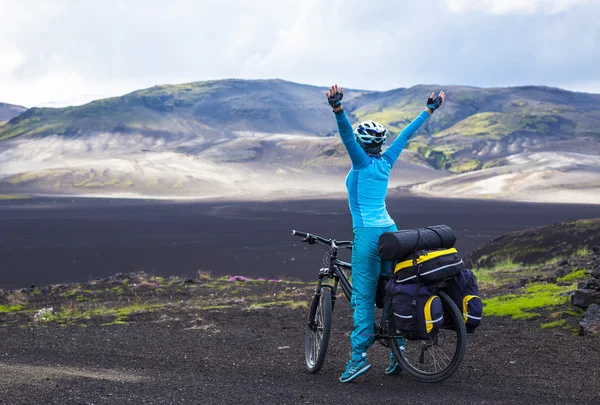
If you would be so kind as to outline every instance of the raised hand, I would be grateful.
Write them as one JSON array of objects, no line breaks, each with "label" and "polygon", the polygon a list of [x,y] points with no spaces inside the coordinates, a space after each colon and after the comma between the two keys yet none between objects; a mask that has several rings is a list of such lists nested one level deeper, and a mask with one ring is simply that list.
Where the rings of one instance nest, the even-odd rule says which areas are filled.
[{"label": "raised hand", "polygon": [[427,101],[427,109],[431,115],[431,113],[432,113],[442,105],[445,99],[445,94],[442,90],[437,97],[436,95],[435,97],[435,93],[431,93]]},{"label": "raised hand", "polygon": [[340,86],[339,90],[337,84],[333,85],[332,85],[330,89],[326,94],[328,101],[332,108],[335,110],[339,109],[341,106],[341,101],[343,97],[343,90]]}]

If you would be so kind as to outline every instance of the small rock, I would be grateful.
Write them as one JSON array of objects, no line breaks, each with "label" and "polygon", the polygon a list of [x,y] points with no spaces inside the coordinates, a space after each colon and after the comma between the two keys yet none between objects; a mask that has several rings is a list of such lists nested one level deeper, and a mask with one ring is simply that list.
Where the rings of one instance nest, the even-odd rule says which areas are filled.
[{"label": "small rock", "polygon": [[598,265],[591,273],[594,278],[599,279],[600,279],[600,265]]},{"label": "small rock", "polygon": [[186,284],[191,284],[195,283],[195,280],[192,278],[188,277],[184,282]]},{"label": "small rock", "polygon": [[568,260],[567,259],[563,259],[558,263],[560,267],[561,266],[565,266],[569,264]]},{"label": "small rock", "polygon": [[589,289],[593,290],[600,291],[600,280],[598,279],[593,278],[593,279],[586,280],[580,288],[578,285],[578,289]]},{"label": "small rock", "polygon": [[516,284],[515,283],[516,288],[521,288],[525,286],[528,282],[528,280],[524,278],[522,278],[518,280]]},{"label": "small rock", "polygon": [[580,330],[580,334],[584,336],[600,336],[600,305],[591,304],[584,314],[582,319],[579,324]]},{"label": "small rock", "polygon": [[592,251],[596,254],[600,254],[600,245],[597,245],[592,247]]},{"label": "small rock", "polygon": [[596,304],[600,305],[600,292],[592,289],[581,289],[576,291],[571,297],[571,304],[583,308],[588,308],[591,304]]},{"label": "small rock", "polygon": [[571,269],[562,268],[555,272],[554,277],[557,278],[564,277],[567,273],[571,271]]}]

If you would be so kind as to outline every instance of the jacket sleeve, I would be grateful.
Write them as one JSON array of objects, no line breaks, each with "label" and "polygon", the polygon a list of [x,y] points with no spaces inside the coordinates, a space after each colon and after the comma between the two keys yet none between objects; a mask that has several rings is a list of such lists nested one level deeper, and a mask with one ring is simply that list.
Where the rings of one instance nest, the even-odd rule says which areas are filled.
[{"label": "jacket sleeve", "polygon": [[392,165],[396,162],[406,144],[411,137],[422,125],[429,117],[430,115],[425,109],[421,114],[408,125],[404,128],[387,150],[383,153],[383,157],[385,157],[389,160]]},{"label": "jacket sleeve", "polygon": [[355,169],[360,169],[367,166],[369,161],[369,157],[363,149],[358,143],[355,138],[353,129],[344,111],[339,112],[341,113],[335,113],[339,133],[352,162],[352,167]]}]

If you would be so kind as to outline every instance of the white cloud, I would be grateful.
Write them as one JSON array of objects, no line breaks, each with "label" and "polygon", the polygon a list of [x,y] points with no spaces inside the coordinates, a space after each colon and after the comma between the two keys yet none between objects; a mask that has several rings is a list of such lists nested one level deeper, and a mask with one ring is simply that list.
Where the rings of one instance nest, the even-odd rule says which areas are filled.
[{"label": "white cloud", "polygon": [[508,14],[529,14],[538,13],[553,14],[565,12],[572,8],[583,5],[592,4],[597,0],[447,0],[447,7],[451,12],[460,13],[475,11],[479,11],[488,13],[501,15]]},{"label": "white cloud", "polygon": [[594,81],[600,61],[600,26],[595,19],[600,13],[600,2],[580,0],[482,0],[432,0],[425,4],[410,1],[382,0],[371,2],[360,0],[266,0],[250,2],[241,0],[173,0],[167,3],[159,0],[20,1],[0,0],[0,101],[30,106],[53,102],[67,103],[86,94],[114,96],[154,85],[229,78],[278,78],[316,85],[328,85],[335,82],[353,88],[384,90],[423,83],[462,84],[480,86],[543,84],[554,86],[573,86]]}]

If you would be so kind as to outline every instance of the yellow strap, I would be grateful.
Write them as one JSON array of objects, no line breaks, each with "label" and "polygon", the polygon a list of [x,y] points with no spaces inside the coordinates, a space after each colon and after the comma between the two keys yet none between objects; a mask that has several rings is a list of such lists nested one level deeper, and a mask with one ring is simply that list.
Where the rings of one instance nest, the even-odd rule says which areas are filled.
[{"label": "yellow strap", "polygon": [[[437,257],[455,253],[458,251],[454,248],[438,251],[433,251],[420,256],[417,259],[417,264],[422,263]],[[406,260],[398,263],[395,267],[394,272],[397,272],[403,269],[411,267],[414,265],[414,260]]]},{"label": "yellow strap", "polygon": [[478,296],[474,295],[466,295],[463,299],[463,314],[464,322],[466,323],[468,320],[468,302],[473,298],[479,298]]},{"label": "yellow strap", "polygon": [[424,313],[426,324],[426,333],[430,333],[434,327],[431,315],[431,307],[432,301],[438,296],[434,295],[427,300],[427,301],[424,308]]}]

